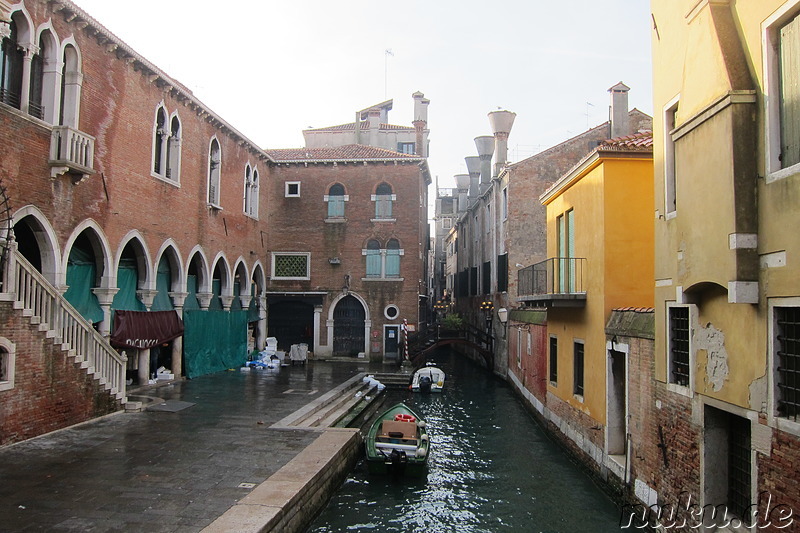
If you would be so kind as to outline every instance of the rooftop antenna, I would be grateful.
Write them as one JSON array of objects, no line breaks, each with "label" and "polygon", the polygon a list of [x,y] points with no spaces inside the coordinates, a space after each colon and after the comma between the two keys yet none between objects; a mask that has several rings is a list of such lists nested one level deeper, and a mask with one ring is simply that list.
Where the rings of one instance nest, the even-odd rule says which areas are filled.
[{"label": "rooftop antenna", "polygon": [[589,117],[590,113],[589,107],[595,107],[591,103],[587,101],[586,103],[587,107],[586,114],[587,124],[587,128],[586,126],[587,132],[590,128],[590,121]]},{"label": "rooftop antenna", "polygon": [[394,55],[391,49],[385,49],[385,90],[384,99],[388,98],[388,57],[391,56],[393,57]]}]

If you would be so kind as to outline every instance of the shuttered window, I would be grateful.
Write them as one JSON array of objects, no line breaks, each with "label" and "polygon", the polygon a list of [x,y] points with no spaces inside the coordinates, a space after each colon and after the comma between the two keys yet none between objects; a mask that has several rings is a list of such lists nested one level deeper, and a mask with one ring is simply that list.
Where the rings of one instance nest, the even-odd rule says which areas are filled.
[{"label": "shuttered window", "polygon": [[800,59],[800,15],[796,17],[780,29],[779,55],[781,95],[780,102],[781,140],[781,167],[785,168],[800,163],[800,70],[798,66]]}]

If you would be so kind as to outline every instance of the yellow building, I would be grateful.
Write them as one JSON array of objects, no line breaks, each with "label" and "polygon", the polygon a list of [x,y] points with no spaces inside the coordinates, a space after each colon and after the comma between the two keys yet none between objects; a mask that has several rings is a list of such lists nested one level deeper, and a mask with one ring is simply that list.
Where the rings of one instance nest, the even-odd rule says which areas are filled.
[{"label": "yellow building", "polygon": [[571,428],[564,433],[576,432],[587,455],[618,471],[625,459],[611,465],[606,458],[624,454],[626,437],[626,346],[606,338],[605,327],[613,309],[624,307],[653,307],[653,236],[652,133],[645,132],[605,141],[539,198],[546,207],[548,259],[532,267],[520,277],[521,299],[531,305],[547,307],[548,384],[547,407]]},{"label": "yellow building", "polygon": [[684,472],[657,464],[642,468],[639,476],[662,500],[688,489],[700,505],[723,505],[740,517],[765,489],[796,510],[800,499],[795,484],[800,428],[800,276],[800,208],[800,0],[652,0],[653,21],[655,229],[655,309],[656,315],[655,376],[660,394],[656,409],[666,465],[669,459],[682,461]]}]

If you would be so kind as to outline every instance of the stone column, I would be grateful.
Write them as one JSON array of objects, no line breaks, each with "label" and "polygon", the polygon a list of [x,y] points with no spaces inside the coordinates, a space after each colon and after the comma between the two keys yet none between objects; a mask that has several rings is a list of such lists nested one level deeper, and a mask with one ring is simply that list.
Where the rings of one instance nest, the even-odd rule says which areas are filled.
[{"label": "stone column", "polygon": [[30,83],[32,63],[34,56],[39,53],[39,47],[33,43],[23,46],[23,62],[22,77],[23,81],[22,86],[22,91],[20,97],[20,110],[25,113],[29,113],[30,91]]},{"label": "stone column", "polygon": [[112,288],[94,288],[90,290],[97,296],[99,303],[103,312],[103,319],[99,326],[99,330],[100,334],[107,338],[110,336],[111,322],[111,316],[110,309],[114,297],[119,290],[116,286]]},{"label": "stone column", "polygon": [[158,292],[157,290],[147,289],[141,289],[136,292],[148,311],[150,311],[154,300]]},{"label": "stone column", "polygon": [[196,294],[201,310],[208,310],[211,301],[214,295],[210,292],[197,292]]},{"label": "stone column", "polygon": [[[182,350],[183,336],[178,336],[172,343],[171,370],[174,376],[178,377],[182,375]],[[168,292],[169,296],[172,297],[174,310],[182,320],[183,310],[183,306],[188,295],[188,292]]]},{"label": "stone column", "polygon": [[231,295],[229,296],[227,295],[223,295],[219,297],[222,303],[223,309],[223,310],[228,311],[230,311],[230,308],[235,297],[235,296]]},{"label": "stone column", "polygon": [[266,347],[267,329],[267,300],[266,296],[258,296],[259,310],[259,320],[258,324],[259,330],[257,340],[257,349],[260,351]]},{"label": "stone column", "polygon": [[315,356],[320,351],[321,316],[323,309],[323,305],[314,306],[313,331],[313,349]]}]

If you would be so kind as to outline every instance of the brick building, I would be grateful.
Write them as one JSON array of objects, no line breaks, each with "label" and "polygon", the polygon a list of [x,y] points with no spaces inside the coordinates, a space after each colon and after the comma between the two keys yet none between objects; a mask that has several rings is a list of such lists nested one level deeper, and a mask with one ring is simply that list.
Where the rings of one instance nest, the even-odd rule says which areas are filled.
[{"label": "brick building", "polygon": [[[379,330],[396,304],[397,316],[415,322],[419,278],[424,280],[421,244],[428,224],[420,225],[427,168],[423,157],[383,151],[330,162],[339,172],[318,174],[320,182],[300,170],[317,164],[278,161],[201,102],[188,89],[145,59],[69,0],[27,0],[14,4],[0,0],[0,135],[4,146],[0,167],[2,220],[0,241],[3,259],[0,295],[0,444],[24,439],[121,408],[129,381],[147,382],[154,366],[164,366],[176,375],[194,376],[241,364],[252,347],[262,347],[268,332],[267,308],[277,304],[275,292],[335,288],[341,295],[344,285],[327,252],[340,243],[341,270],[348,269],[357,295],[369,302],[368,315]],[[305,226],[296,210],[314,195],[315,205],[307,204],[308,212],[322,213],[339,199],[338,182],[350,197],[347,223],[308,221],[322,249],[283,240],[279,222],[291,229]],[[351,239],[358,209],[392,204],[396,222],[375,221],[375,230]],[[285,252],[306,253],[309,280],[293,280],[298,267]],[[319,349],[331,346],[332,325],[321,323]],[[372,281],[374,239],[381,262],[381,281]],[[166,345],[153,362],[151,349],[163,340]],[[296,182],[299,199],[294,197],[285,182]],[[391,287],[392,297],[378,295],[378,287]],[[393,279],[398,256],[402,282]],[[416,120],[414,140],[426,125]],[[348,235],[335,242],[329,239],[336,231]],[[375,169],[374,183],[364,175]],[[304,338],[291,331],[291,342]],[[279,279],[284,268],[293,274]]]}]

